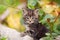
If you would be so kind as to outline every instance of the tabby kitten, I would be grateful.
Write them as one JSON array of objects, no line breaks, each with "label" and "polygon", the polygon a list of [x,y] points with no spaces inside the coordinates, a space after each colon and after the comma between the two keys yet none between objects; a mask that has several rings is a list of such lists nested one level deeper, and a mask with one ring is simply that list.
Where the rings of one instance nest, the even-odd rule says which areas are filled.
[{"label": "tabby kitten", "polygon": [[39,40],[41,38],[47,36],[44,34],[48,32],[48,29],[41,23],[35,23],[37,24],[33,23],[29,25],[30,30],[29,31],[31,38],[32,36],[34,40]]},{"label": "tabby kitten", "polygon": [[38,22],[38,15],[39,17],[38,13],[38,9],[33,10],[26,8],[27,9],[23,9],[23,14],[24,24],[27,24],[28,26],[27,25],[28,29],[27,27],[28,31],[27,29],[25,33],[32,37],[34,40],[38,40],[43,37],[44,37],[46,32],[48,32],[48,30],[45,26]]},{"label": "tabby kitten", "polygon": [[23,15],[24,23],[29,25],[30,24],[39,22],[38,21],[38,9],[34,10],[26,8],[27,9],[23,9]]}]

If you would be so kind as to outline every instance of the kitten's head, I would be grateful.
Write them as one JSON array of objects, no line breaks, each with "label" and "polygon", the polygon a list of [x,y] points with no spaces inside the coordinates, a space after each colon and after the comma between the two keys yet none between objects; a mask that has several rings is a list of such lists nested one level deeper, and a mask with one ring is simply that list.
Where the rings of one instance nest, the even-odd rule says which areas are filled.
[{"label": "kitten's head", "polygon": [[34,10],[28,9],[23,9],[23,15],[24,23],[27,24],[37,23],[38,21],[38,9]]}]

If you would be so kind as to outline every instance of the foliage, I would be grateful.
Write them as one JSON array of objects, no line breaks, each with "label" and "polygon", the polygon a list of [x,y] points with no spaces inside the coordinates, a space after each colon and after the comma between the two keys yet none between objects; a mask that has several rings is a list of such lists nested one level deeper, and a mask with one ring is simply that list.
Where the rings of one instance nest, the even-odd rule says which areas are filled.
[{"label": "foliage", "polygon": [[6,37],[2,37],[0,33],[0,40],[7,40],[7,38]]},{"label": "foliage", "polygon": [[[8,6],[15,6],[19,4],[19,0],[0,0],[0,4],[1,4]],[[1,3],[1,2],[2,2],[3,3]]]},{"label": "foliage", "polygon": [[4,5],[0,5],[0,15],[5,11],[7,7]]},{"label": "foliage", "polygon": [[2,37],[1,40],[6,40],[6,38],[4,37]]},{"label": "foliage", "polygon": [[36,3],[37,5],[37,0],[28,0],[28,4],[27,5],[29,9],[35,9]]},{"label": "foliage", "polygon": [[51,0],[49,1],[53,1],[56,2],[59,6],[60,4],[60,0]]},{"label": "foliage", "polygon": [[15,7],[19,4],[19,0],[0,0],[0,14],[1,14],[9,7]]},{"label": "foliage", "polygon": [[[56,36],[60,35],[60,18],[58,13],[58,16],[53,16],[53,15],[51,15],[52,14],[52,11],[51,11],[51,13],[50,13],[47,11],[48,13],[44,12],[45,9],[44,8],[42,9],[42,7],[45,7],[46,5],[48,5],[48,1],[47,0],[41,0],[41,1],[44,1],[44,2],[42,2],[42,4],[44,3],[44,5],[43,6],[41,6],[41,4],[39,5],[38,4],[40,4],[38,3],[38,0],[29,0],[27,1],[27,6],[29,9],[35,9],[37,4],[37,7],[39,6],[39,22],[43,24],[50,30],[50,32],[46,34],[48,36],[43,38],[45,40],[49,40],[50,39],[50,40],[54,40],[54,39]],[[18,4],[21,4],[19,3],[19,0],[0,0],[0,15],[5,12],[4,12],[7,8],[10,8],[10,13],[9,16],[6,18],[6,21],[7,21],[8,25],[10,28],[14,28],[17,27],[18,30],[20,28],[21,29],[20,31],[24,31],[25,30],[25,28],[23,28],[24,26],[22,26],[23,24],[22,12],[21,11],[16,12],[16,9],[18,9],[16,8]],[[50,0],[50,2],[54,2],[58,4],[54,6],[55,7],[55,6],[59,6],[60,7],[60,0]],[[16,20],[19,19],[17,23]],[[5,38],[2,38],[2,40],[4,40]],[[47,3],[46,4],[44,2],[46,2],[47,1]],[[52,8],[51,3],[50,6]],[[17,13],[15,14],[15,12]],[[14,26],[16,24],[16,26]],[[50,9],[50,10],[52,10]],[[19,26],[21,26],[19,27]],[[24,29],[22,30],[22,29]],[[48,35],[48,34],[50,34]],[[11,8],[10,7],[11,7]],[[41,8],[40,8],[41,7]],[[15,8],[16,8],[16,9]],[[48,9],[49,9],[49,8]],[[54,10],[55,10],[55,9]],[[57,11],[57,10],[56,10]],[[13,16],[12,15],[13,15]],[[12,16],[12,17],[11,17]]]},{"label": "foliage", "polygon": [[25,28],[23,25],[21,19],[22,21],[22,14],[21,10],[17,11],[15,10],[17,9],[11,8],[8,9],[10,12],[9,16],[6,18],[6,21],[9,27],[17,30],[22,32],[23,30],[24,32]]},{"label": "foliage", "polygon": [[[43,38],[45,40],[54,40],[55,37],[59,35],[60,35],[60,31],[59,27],[60,29],[59,23],[60,25],[59,19],[60,21],[60,17],[59,16],[55,17],[56,16],[51,15],[51,13],[47,13],[42,10],[42,7],[39,12],[39,18],[40,16],[39,21],[39,22],[45,25],[50,31],[48,34],[50,35],[46,35],[48,36]],[[56,1],[52,0],[52,1],[56,2],[54,1],[58,2],[58,0],[54,0]],[[47,5],[46,3],[44,6]],[[59,4],[58,3],[58,5],[59,5]],[[48,11],[47,10],[47,12],[48,12]],[[58,15],[59,15],[59,14],[58,13]]]}]

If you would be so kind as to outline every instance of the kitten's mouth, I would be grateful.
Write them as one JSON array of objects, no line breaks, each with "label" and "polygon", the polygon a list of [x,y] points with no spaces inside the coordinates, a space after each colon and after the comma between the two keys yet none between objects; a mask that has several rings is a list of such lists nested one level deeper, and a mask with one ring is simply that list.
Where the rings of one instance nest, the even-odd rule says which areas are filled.
[{"label": "kitten's mouth", "polygon": [[31,24],[35,22],[32,21],[26,21],[26,23]]}]

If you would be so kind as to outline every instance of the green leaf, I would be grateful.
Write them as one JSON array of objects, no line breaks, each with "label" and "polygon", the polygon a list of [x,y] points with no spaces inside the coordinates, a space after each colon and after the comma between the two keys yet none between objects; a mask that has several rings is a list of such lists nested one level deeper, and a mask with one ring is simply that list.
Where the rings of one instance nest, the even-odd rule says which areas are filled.
[{"label": "green leaf", "polygon": [[47,14],[44,18],[46,21],[48,18],[52,19],[54,17],[49,14]]},{"label": "green leaf", "polygon": [[23,26],[24,21],[23,18],[22,10],[21,10],[17,13],[19,13],[20,18],[20,22]]},{"label": "green leaf", "polygon": [[43,40],[54,40],[52,37],[48,36],[46,37],[44,37]]},{"label": "green leaf", "polygon": [[60,5],[60,0],[54,0],[54,1]]},{"label": "green leaf", "polygon": [[55,2],[60,5],[60,0],[49,0]]},{"label": "green leaf", "polygon": [[8,6],[13,6],[14,7],[18,5],[19,4],[19,0],[1,0],[0,4],[2,4]]},{"label": "green leaf", "polygon": [[42,16],[45,14],[43,10],[41,8],[39,11],[39,15]]},{"label": "green leaf", "polygon": [[0,4],[1,4],[5,3],[3,1],[5,0],[0,0]]},{"label": "green leaf", "polygon": [[17,6],[19,3],[20,5],[19,1],[20,0],[14,0],[13,6]]},{"label": "green leaf", "polygon": [[3,0],[4,4],[5,5],[9,6],[13,4],[13,0]]},{"label": "green leaf", "polygon": [[41,9],[39,9],[39,21],[42,21],[45,15],[44,11]]},{"label": "green leaf", "polygon": [[46,23],[48,18],[50,19],[50,21],[51,23],[54,18],[54,17],[49,14],[47,14],[42,18],[44,19],[40,20],[40,22],[45,23]]},{"label": "green leaf", "polygon": [[58,24],[57,29],[59,32],[60,30],[60,24]]},{"label": "green leaf", "polygon": [[58,34],[60,34],[60,24],[55,24],[53,30],[54,28],[54,32]]},{"label": "green leaf", "polygon": [[6,40],[6,38],[4,37],[2,37],[1,40]]},{"label": "green leaf", "polygon": [[28,4],[27,5],[29,9],[35,9],[35,5],[37,4],[37,0],[28,0]]},{"label": "green leaf", "polygon": [[0,15],[5,11],[7,7],[4,5],[0,5]]}]

